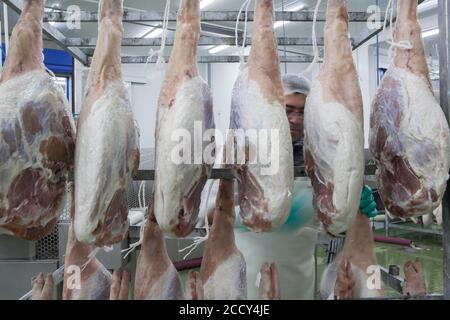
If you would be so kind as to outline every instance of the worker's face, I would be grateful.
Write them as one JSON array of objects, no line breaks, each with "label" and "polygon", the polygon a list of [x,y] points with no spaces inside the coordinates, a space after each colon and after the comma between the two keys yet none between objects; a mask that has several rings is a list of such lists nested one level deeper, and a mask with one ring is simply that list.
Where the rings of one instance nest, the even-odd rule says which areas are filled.
[{"label": "worker's face", "polygon": [[304,111],[306,99],[306,96],[303,94],[294,93],[296,94],[290,94],[285,96],[286,111],[290,127],[292,139],[294,143],[299,141],[303,139],[304,135]]}]

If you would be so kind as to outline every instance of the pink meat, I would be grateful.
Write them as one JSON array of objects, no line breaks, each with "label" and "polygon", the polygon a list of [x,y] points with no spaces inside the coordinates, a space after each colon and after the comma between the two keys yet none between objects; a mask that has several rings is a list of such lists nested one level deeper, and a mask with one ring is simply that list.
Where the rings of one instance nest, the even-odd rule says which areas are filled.
[{"label": "pink meat", "polygon": [[448,124],[442,111],[433,94],[421,36],[421,28],[417,19],[417,0],[398,1],[398,13],[394,38],[395,42],[409,41],[412,45],[412,49],[396,48],[392,63],[381,84],[372,105],[370,140],[370,149],[377,162],[377,181],[385,206],[392,215],[405,218],[430,214],[441,202],[446,186],[449,169],[450,141]]},{"label": "pink meat", "polygon": [[70,108],[63,92],[45,69],[43,62],[42,20],[45,0],[26,0],[20,17],[13,31],[5,65],[0,78],[0,231],[5,229],[7,233],[29,240],[38,240],[50,232],[56,223],[63,203],[68,172],[73,168],[75,141],[75,128]]}]

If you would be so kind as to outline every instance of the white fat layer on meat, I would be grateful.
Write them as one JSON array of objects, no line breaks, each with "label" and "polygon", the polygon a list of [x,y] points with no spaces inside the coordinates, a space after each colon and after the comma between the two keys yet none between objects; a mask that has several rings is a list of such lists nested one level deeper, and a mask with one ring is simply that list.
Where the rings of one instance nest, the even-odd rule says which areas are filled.
[{"label": "white fat layer on meat", "polygon": [[70,290],[70,300],[108,300],[110,295],[110,288],[112,281],[112,276],[110,272],[102,266],[99,266],[93,274],[91,274],[88,278],[81,282],[81,286],[80,289],[76,289]]},{"label": "white fat layer on meat", "polygon": [[[172,134],[180,130],[184,130],[190,134],[190,140],[189,142],[192,148],[194,143],[194,122],[201,122],[204,130],[206,125],[204,122],[205,117],[202,99],[204,82],[201,77],[195,77],[191,79],[185,77],[178,89],[174,103],[170,108],[166,106],[159,106],[157,118],[156,145],[155,178],[155,215],[161,229],[168,233],[172,233],[171,229],[178,223],[178,215],[183,205],[184,196],[201,177],[203,169],[203,164],[177,164],[172,161],[172,153],[181,144],[178,136],[172,141]],[[194,161],[194,154],[191,150],[190,162]]]},{"label": "white fat layer on meat", "polygon": [[[16,151],[10,156],[7,145],[2,145],[3,137],[2,129],[0,131],[0,203],[2,208],[10,208],[6,197],[11,186],[18,174],[23,170],[28,168],[37,169],[42,169],[49,180],[60,179],[53,175],[52,170],[42,166],[42,162],[43,158],[39,150],[41,143],[49,137],[50,133],[50,126],[44,127],[41,134],[35,136],[33,143],[29,144],[26,140],[21,117],[21,109],[30,104],[47,104],[49,109],[51,105],[57,108],[64,108],[67,114],[74,133],[75,127],[69,106],[62,90],[56,82],[45,71],[39,70],[35,70],[24,74],[7,81],[0,85],[0,129],[15,125],[16,121],[18,121],[22,130],[21,142]],[[55,218],[52,215],[45,218],[39,216],[21,215],[22,224],[31,227],[41,227],[46,225]],[[7,223],[8,217],[0,218],[0,225]],[[39,226],[35,225],[37,219],[42,219]]]},{"label": "white fat layer on meat", "polygon": [[[248,168],[262,189],[266,201],[268,205],[268,211],[264,213],[263,219],[271,222],[273,228],[275,229],[285,223],[289,215],[292,198],[292,192],[294,184],[293,157],[292,139],[289,124],[284,106],[276,101],[269,102],[264,96],[260,87],[256,81],[249,79],[247,66],[239,75],[238,84],[239,86],[236,98],[238,110],[232,114],[238,119],[231,120],[236,122],[243,129],[266,130],[268,135],[266,154],[264,157],[271,159],[270,153],[272,149],[272,143],[278,143],[271,134],[270,130],[278,130],[279,143],[278,148],[279,152],[276,162],[278,162],[278,170],[272,174],[267,175],[263,174],[262,169],[271,167],[269,165],[262,165],[258,157],[258,164],[249,164]],[[258,152],[263,152],[261,151],[258,145]]]},{"label": "white fat layer on meat", "polygon": [[[423,186],[427,190],[434,189],[439,196],[439,200],[432,205],[431,210],[433,210],[440,204],[446,188],[448,178],[450,153],[450,142],[449,127],[444,114],[439,104],[424,79],[406,70],[398,68],[391,68],[388,75],[400,82],[403,86],[404,105],[402,118],[399,131],[402,136],[400,138],[405,153],[404,157],[408,160],[411,167],[420,180]],[[419,156],[423,149],[424,144],[433,146],[437,153],[432,155],[424,161],[419,161],[424,158]],[[429,202],[433,202],[430,197]],[[398,204],[402,207],[401,203]]]},{"label": "white fat layer on meat", "polygon": [[442,204],[436,209],[435,209],[433,213],[435,217],[436,221],[436,223],[440,226],[442,226],[443,221],[443,217],[442,215],[443,213],[442,208]]},{"label": "white fat layer on meat", "polygon": [[146,296],[145,300],[179,300],[183,299],[183,295],[181,283],[181,280],[177,271],[172,264],[164,273],[164,274],[157,279],[152,286]]},{"label": "white fat layer on meat", "polygon": [[[139,144],[138,131],[135,125],[127,92],[122,81],[115,81],[107,86],[104,93],[93,105],[89,114],[81,125],[77,137],[75,159],[75,185],[80,186],[75,188],[76,216],[74,225],[77,238],[81,242],[93,244],[96,240],[96,235],[93,234],[99,223],[105,219],[105,214],[115,193],[123,186],[127,187],[132,180],[133,159],[131,152],[137,149]],[[126,220],[122,225],[118,226],[117,230],[112,230],[112,237],[126,232],[128,225]],[[121,184],[120,170],[124,173],[124,184]]]},{"label": "white fat layer on meat", "polygon": [[[373,289],[369,288],[368,283],[369,278],[368,274],[353,264],[351,264],[351,270],[355,284],[353,295],[354,299],[382,297],[383,293],[382,288],[378,289]],[[329,299],[333,300],[335,295],[335,289],[337,277],[337,266],[338,268],[337,260],[328,265],[324,272],[321,282],[320,287],[320,293],[321,297],[325,300]],[[383,287],[383,284],[380,285]]]},{"label": "white fat layer on meat", "polygon": [[428,214],[422,217],[422,221],[424,226],[430,226],[434,221],[434,214],[433,212]]},{"label": "white fat layer on meat", "polygon": [[353,220],[359,208],[360,196],[363,184],[364,166],[364,137],[362,124],[348,108],[338,102],[328,103],[323,102],[321,83],[316,80],[306,102],[305,115],[305,150],[309,151],[314,159],[316,175],[320,181],[318,173],[323,177],[325,185],[329,183],[334,184],[333,201],[336,212],[330,212],[324,209],[320,210],[329,216],[332,222],[327,231],[333,234],[339,234],[347,230],[349,225]]},{"label": "white fat layer on meat", "polygon": [[240,252],[235,252],[220,264],[214,272],[204,284],[204,296],[206,300],[245,300],[247,297],[247,292],[246,267],[244,259]]}]

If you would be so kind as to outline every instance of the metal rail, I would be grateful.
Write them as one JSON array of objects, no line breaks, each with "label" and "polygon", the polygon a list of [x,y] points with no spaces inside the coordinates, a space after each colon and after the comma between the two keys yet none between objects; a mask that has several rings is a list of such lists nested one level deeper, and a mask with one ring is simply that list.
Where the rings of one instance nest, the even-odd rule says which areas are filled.
[{"label": "metal rail", "polygon": [[413,232],[426,233],[426,234],[443,235],[443,231],[439,230],[428,229],[426,228],[413,227],[401,225],[395,223],[389,222],[388,225],[389,228]]},{"label": "metal rail", "polygon": [[[197,56],[197,63],[239,63],[240,59],[239,56]],[[310,63],[313,61],[313,57],[303,55],[301,56],[280,56],[280,63]],[[122,56],[120,61],[124,64],[143,64],[147,63],[149,56]],[[149,63],[155,63],[157,58],[153,57]],[[92,57],[88,57],[88,63],[90,64],[92,60]],[[170,57],[166,55],[165,59],[168,61]],[[246,61],[249,57],[244,57]]]},{"label": "metal rail", "polygon": [[[122,46],[127,47],[152,46],[161,46],[162,42],[162,38],[152,38],[131,37],[122,39]],[[201,46],[222,45],[235,46],[236,42],[236,37],[219,37],[201,36],[198,45]],[[277,44],[280,46],[312,46],[313,42],[311,37],[286,37],[288,38],[281,37],[277,39]],[[97,38],[66,38],[63,42],[66,47],[95,47],[97,43]],[[166,46],[174,46],[175,38],[166,38]],[[318,38],[317,40],[319,46],[324,46],[324,38]],[[252,38],[248,37],[245,44],[252,45]],[[238,44],[242,44],[242,38],[238,38]],[[354,44],[354,39],[351,39],[351,43]]]},{"label": "metal rail", "polygon": [[[374,37],[380,33],[384,30],[384,25],[370,33],[360,41],[353,46],[353,50],[355,50],[362,46],[364,44],[369,41]],[[390,22],[388,19],[386,26],[386,27],[390,27]],[[395,23],[396,19],[396,16],[393,16],[393,21],[391,22]],[[384,22],[384,13],[382,14],[383,18],[379,19],[383,22]],[[420,4],[426,0],[419,0],[418,3],[419,4]]]},{"label": "metal rail", "polygon": [[[450,5],[448,0],[438,0],[438,15],[439,37],[439,53],[440,75],[440,103],[448,122],[450,119],[450,45],[450,34],[449,30],[450,26]],[[450,182],[448,182],[446,192],[443,201],[443,244],[444,256],[443,271],[444,293],[444,299],[450,300]]]},{"label": "metal rail", "polygon": [[[88,61],[88,57],[83,51],[78,48],[74,48],[68,47],[64,44],[66,37],[57,29],[51,25],[47,22],[43,22],[43,32],[65,50],[69,53],[76,59],[85,65],[86,65]],[[3,2],[9,6],[13,10],[19,14],[22,12],[23,6],[23,1],[17,0],[3,0]]]},{"label": "metal rail", "polygon": [[[123,22],[161,22],[164,18],[164,13],[151,11],[147,12],[125,11],[123,17]],[[200,18],[202,22],[237,22],[238,11],[202,11]],[[313,22],[314,11],[284,12],[277,11],[275,14],[275,21],[308,22]],[[73,20],[73,14],[69,12],[46,12],[44,15],[44,21],[55,22],[63,22]],[[371,14],[364,12],[349,12],[349,21],[364,23],[371,17]],[[88,12],[84,11],[80,13],[79,20],[81,22],[98,22],[98,12]],[[324,22],[326,17],[326,12],[322,11],[318,13],[317,21]],[[176,13],[172,12],[168,16],[168,21],[172,22],[176,22]],[[254,21],[254,11],[248,11],[248,21]],[[241,13],[240,21],[244,21],[245,15]],[[382,13],[380,20],[384,22],[384,13]]]},{"label": "metal rail", "polygon": [[[236,178],[235,170],[230,169],[212,169],[210,179],[232,179]],[[133,180],[140,181],[149,181],[154,180],[155,174],[155,170],[139,170]],[[305,166],[295,166],[294,169],[294,177],[307,177]],[[372,175],[375,173],[376,167],[375,165],[366,165],[365,174],[368,175]]]}]

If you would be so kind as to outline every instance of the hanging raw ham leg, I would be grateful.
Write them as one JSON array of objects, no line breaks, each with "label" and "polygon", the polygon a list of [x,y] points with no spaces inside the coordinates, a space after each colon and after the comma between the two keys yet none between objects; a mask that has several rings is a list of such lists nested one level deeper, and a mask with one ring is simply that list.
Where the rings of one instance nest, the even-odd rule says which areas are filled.
[{"label": "hanging raw ham leg", "polygon": [[47,274],[47,275],[44,279],[44,276],[41,272],[34,281],[33,283],[32,294],[31,300],[53,300],[54,287],[54,283],[52,274]]},{"label": "hanging raw ham leg", "polygon": [[261,278],[259,285],[259,300],[281,300],[281,295],[279,285],[278,275],[278,271],[275,263],[266,263],[262,265],[260,272]]},{"label": "hanging raw ham leg", "polygon": [[203,288],[203,284],[201,280],[201,277],[199,273],[195,271],[190,271],[186,282],[185,293],[185,300],[203,300],[204,298]]},{"label": "hanging raw ham leg", "polygon": [[[201,193],[209,175],[210,167],[202,158],[201,137],[194,135],[194,125],[204,130],[214,128],[212,101],[210,90],[204,80],[199,76],[197,66],[197,48],[200,32],[200,17],[199,0],[182,0],[178,11],[175,42],[172,50],[167,72],[159,98],[157,116],[156,139],[155,186],[155,214],[159,225],[163,231],[178,236],[186,236],[193,231],[198,215]],[[182,137],[182,139],[191,139],[182,144],[186,149],[180,150],[180,142],[172,140],[175,132],[182,132],[189,133],[189,137]],[[174,153],[179,154],[181,159],[175,159]],[[209,165],[215,161],[211,157]],[[194,148],[194,144],[201,144]]]},{"label": "hanging raw ham leg", "polygon": [[419,258],[414,259],[416,260],[407,261],[404,266],[405,281],[403,289],[403,294],[407,296],[418,296],[427,294],[426,283],[421,262]]},{"label": "hanging raw ham leg", "polygon": [[139,165],[139,136],[134,120],[127,91],[122,80],[120,53],[123,30],[122,21],[123,10],[122,5],[124,0],[102,0],[100,4],[98,40],[87,84],[87,90],[78,125],[75,162],[75,177],[76,193],[75,197],[76,207],[75,232],[78,240],[88,244],[94,244],[99,247],[120,242],[125,236],[128,229],[128,221],[127,188],[132,178]]},{"label": "hanging raw ham leg", "polygon": [[328,266],[324,273],[321,285],[321,293],[323,298],[351,299],[380,297],[384,295],[380,272],[376,256],[374,250],[373,234],[369,218],[365,215],[359,212],[348,231],[343,248],[334,262]]},{"label": "hanging raw ham leg", "polygon": [[134,299],[139,300],[181,300],[185,297],[182,289],[181,280],[177,271],[169,257],[166,250],[164,234],[157,224],[153,211],[153,203],[149,207],[149,216],[145,227],[143,240],[140,251],[137,264],[135,284]]},{"label": "hanging raw ham leg", "polygon": [[75,128],[70,108],[63,92],[59,86],[46,71],[43,62],[43,44],[42,23],[44,0],[25,0],[22,13],[13,31],[4,67],[0,79],[0,231],[29,240],[38,240],[50,232],[56,223],[64,202],[65,188],[68,172],[73,168],[75,140]]},{"label": "hanging raw ham leg", "polygon": [[213,224],[206,244],[200,272],[204,290],[204,298],[208,300],[242,300],[246,299],[247,295],[246,262],[242,254],[235,245],[234,228],[235,215],[234,210],[234,181],[225,180],[221,180],[217,197]]},{"label": "hanging raw ham leg", "polygon": [[[91,260],[90,255],[93,251],[95,247],[79,242],[76,238],[74,230],[74,201],[72,201],[72,208],[71,210],[72,222],[69,229],[68,238],[65,255],[64,272],[63,300],[108,300],[110,297],[110,290],[112,279],[110,272],[94,257]],[[76,193],[73,190],[72,194]]]},{"label": "hanging raw ham leg", "polygon": [[129,272],[125,270],[115,270],[113,274],[112,282],[110,292],[110,300],[128,300],[129,291],[129,287],[131,276],[130,272]]},{"label": "hanging raw ham leg", "polygon": [[412,49],[396,48],[393,61],[380,86],[372,105],[370,140],[370,149],[377,162],[377,181],[384,204],[391,214],[405,218],[424,215],[433,212],[440,204],[446,188],[446,182],[448,178],[450,149],[449,127],[443,112],[433,94],[421,34],[421,28],[417,19],[417,0],[400,0],[398,4],[398,14],[394,37],[395,43],[412,44]]},{"label": "hanging raw ham leg", "polygon": [[324,62],[318,78],[314,83],[306,102],[305,115],[305,156],[306,168],[314,189],[314,205],[317,213],[326,230],[332,234],[337,235],[347,230],[357,212],[363,183],[364,163],[363,104],[356,70],[353,60],[351,46],[348,35],[348,16],[346,0],[329,0],[327,4],[326,24],[324,32],[325,36],[325,43]]},{"label": "hanging raw ham leg", "polygon": [[[239,136],[235,136],[236,147],[243,151],[242,144],[245,143],[248,148],[245,159],[236,158],[239,187],[239,196],[240,214],[243,224],[255,232],[263,232],[273,230],[284,224],[289,214],[293,184],[293,156],[292,143],[289,125],[284,106],[284,93],[279,66],[279,61],[273,26],[273,0],[256,0],[252,47],[248,63],[240,73],[233,90],[230,127],[235,130],[252,130],[259,135],[259,143],[248,134],[246,142],[238,142]],[[228,148],[234,154],[233,148]],[[254,153],[258,149],[258,156]],[[266,147],[268,152],[263,152]]]}]

